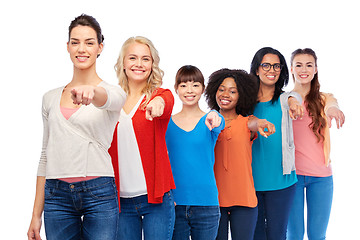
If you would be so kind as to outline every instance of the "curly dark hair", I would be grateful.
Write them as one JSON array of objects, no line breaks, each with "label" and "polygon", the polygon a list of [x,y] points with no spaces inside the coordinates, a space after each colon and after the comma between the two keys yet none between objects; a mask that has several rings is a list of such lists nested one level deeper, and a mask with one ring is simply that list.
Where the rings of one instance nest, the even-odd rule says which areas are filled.
[{"label": "curly dark hair", "polygon": [[223,68],[211,74],[206,88],[205,93],[206,100],[210,108],[219,111],[220,109],[216,101],[216,94],[220,85],[224,79],[229,78],[233,78],[236,84],[239,96],[239,98],[236,107],[236,113],[245,116],[251,115],[257,102],[258,84],[256,78],[250,74],[243,70],[234,70]]},{"label": "curly dark hair", "polygon": [[275,89],[273,97],[271,101],[273,103],[278,100],[279,96],[285,91],[281,90],[288,84],[289,78],[289,73],[285,58],[284,57],[279,51],[270,47],[264,47],[257,51],[253,58],[252,62],[251,63],[250,74],[256,76],[259,86],[260,80],[259,76],[257,76],[257,72],[259,68],[264,56],[267,54],[273,54],[278,56],[280,60],[280,63],[282,66],[281,72],[278,80],[275,85]]}]

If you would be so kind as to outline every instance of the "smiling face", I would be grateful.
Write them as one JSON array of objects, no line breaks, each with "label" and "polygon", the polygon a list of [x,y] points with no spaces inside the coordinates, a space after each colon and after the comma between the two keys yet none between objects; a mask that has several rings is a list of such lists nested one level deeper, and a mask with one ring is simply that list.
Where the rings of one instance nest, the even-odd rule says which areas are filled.
[{"label": "smiling face", "polygon": [[317,71],[316,63],[314,57],[308,54],[297,54],[293,59],[291,68],[291,72],[293,75],[295,82],[295,83],[300,84],[302,85],[311,83]]},{"label": "smiling face", "polygon": [[236,107],[239,97],[239,95],[236,84],[234,80],[235,79],[228,77],[230,78],[225,78],[221,84],[220,85],[216,93],[216,101],[221,111],[236,111]]},{"label": "smiling face", "polygon": [[147,81],[151,73],[152,69],[152,64],[153,62],[150,50],[148,46],[140,43],[134,42],[128,46],[125,52],[124,63],[124,70],[129,82],[134,81],[140,82],[146,84]]},{"label": "smiling face", "polygon": [[79,26],[73,28],[70,34],[70,39],[67,45],[67,49],[70,54],[70,57],[73,63],[75,68],[83,70],[88,69],[95,66],[96,61],[97,57],[101,52],[103,48],[103,43],[99,44],[97,40],[97,36],[95,31],[92,27],[84,26],[79,25]]},{"label": "smiling face", "polygon": [[181,82],[178,86],[176,90],[177,93],[180,99],[184,105],[192,105],[197,104],[204,90],[204,89],[201,83],[192,81],[188,81],[186,82]]},{"label": "smiling face", "polygon": [[[275,86],[275,84],[279,79],[279,78],[281,71],[275,71],[273,66],[267,71],[263,70],[262,66],[260,65],[257,71],[257,75],[259,76],[261,85],[271,86]],[[265,54],[261,62],[261,64],[266,63],[271,64],[269,65],[280,64],[280,60],[278,56],[275,54]]]}]

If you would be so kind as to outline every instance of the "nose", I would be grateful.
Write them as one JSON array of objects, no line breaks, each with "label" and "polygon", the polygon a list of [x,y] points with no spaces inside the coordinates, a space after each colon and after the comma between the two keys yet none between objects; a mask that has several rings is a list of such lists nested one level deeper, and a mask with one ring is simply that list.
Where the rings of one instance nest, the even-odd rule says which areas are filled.
[{"label": "nose", "polygon": [[192,86],[188,86],[186,90],[187,90],[187,93],[191,93],[192,91]]},{"label": "nose", "polygon": [[139,57],[136,61],[136,66],[141,67],[142,65],[142,61]]},{"label": "nose", "polygon": [[229,92],[227,90],[223,90],[225,91],[222,91],[220,95],[223,97],[228,98],[229,96]]},{"label": "nose", "polygon": [[85,43],[80,43],[79,45],[78,52],[82,52],[81,53],[85,52]]},{"label": "nose", "polygon": [[271,65],[269,71],[270,72],[275,72],[275,65]]}]

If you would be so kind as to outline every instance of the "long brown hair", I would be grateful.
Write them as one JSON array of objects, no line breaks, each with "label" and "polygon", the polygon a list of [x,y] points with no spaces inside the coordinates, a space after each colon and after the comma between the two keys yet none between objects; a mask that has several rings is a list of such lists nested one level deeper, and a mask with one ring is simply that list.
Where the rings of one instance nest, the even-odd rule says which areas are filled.
[{"label": "long brown hair", "polygon": [[[320,91],[320,84],[318,78],[318,73],[317,71],[311,82],[310,92],[305,96],[305,106],[309,113],[309,116],[313,119],[309,126],[319,141],[324,141],[324,130],[326,126],[327,122],[325,118],[324,108],[325,106],[325,101],[324,97]],[[304,49],[298,49],[293,52],[291,56],[291,64],[293,67],[293,61],[296,55],[302,54],[306,54],[314,57],[315,63],[316,68],[317,66],[317,57],[314,51],[308,47]],[[295,79],[293,74],[294,81]]]}]

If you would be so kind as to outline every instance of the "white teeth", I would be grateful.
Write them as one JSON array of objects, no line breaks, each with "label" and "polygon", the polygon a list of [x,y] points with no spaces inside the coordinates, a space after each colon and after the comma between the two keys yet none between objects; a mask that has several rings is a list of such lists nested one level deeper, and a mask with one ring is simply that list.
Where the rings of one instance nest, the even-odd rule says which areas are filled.
[{"label": "white teeth", "polygon": [[226,104],[230,103],[230,101],[229,100],[225,100],[223,99],[222,98],[221,103]]},{"label": "white teeth", "polygon": [[192,100],[196,97],[194,96],[185,96],[185,98],[189,100]]}]

